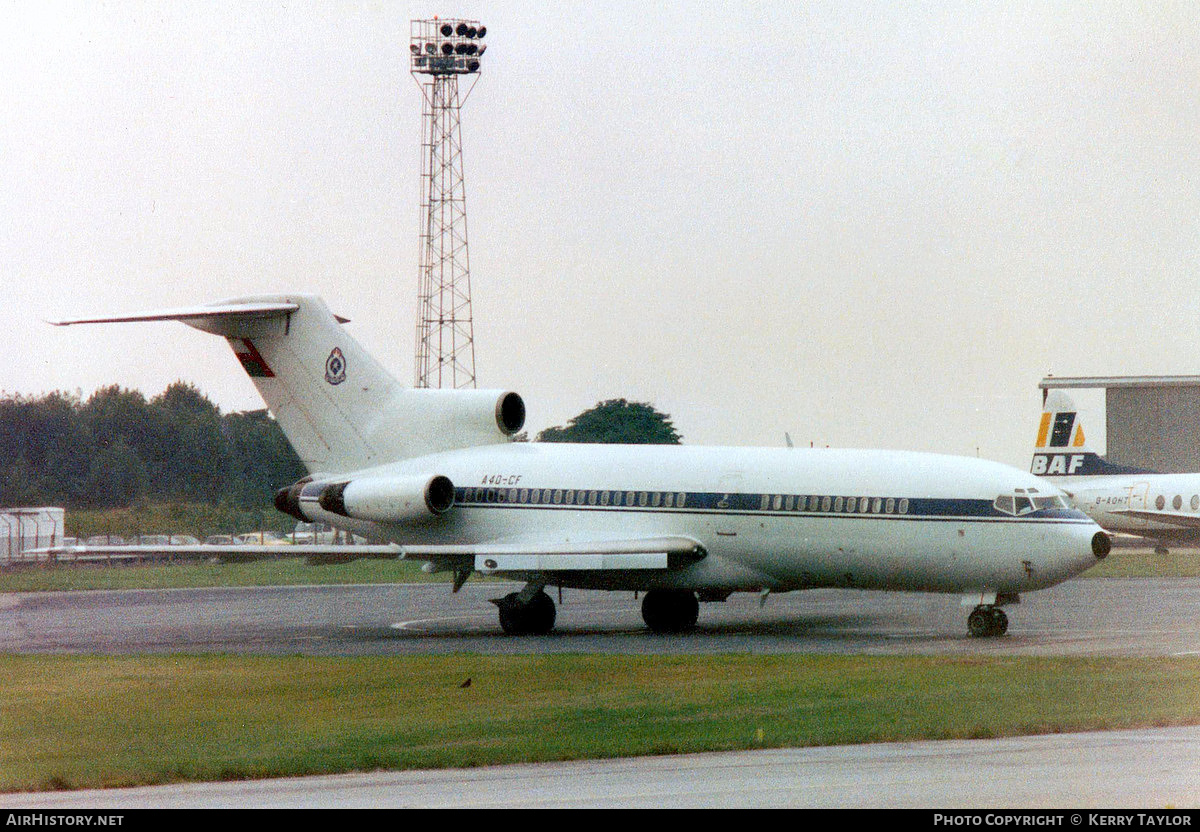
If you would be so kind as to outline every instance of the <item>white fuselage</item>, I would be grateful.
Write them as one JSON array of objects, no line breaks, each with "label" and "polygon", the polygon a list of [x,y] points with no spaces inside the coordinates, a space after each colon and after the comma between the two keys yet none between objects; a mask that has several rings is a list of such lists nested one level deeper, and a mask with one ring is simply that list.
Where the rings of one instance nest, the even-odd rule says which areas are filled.
[{"label": "white fuselage", "polygon": [[1198,473],[1178,474],[1124,474],[1075,477],[1045,477],[1069,494],[1074,505],[1093,519],[1106,530],[1166,540],[1200,540],[1200,477]]},{"label": "white fuselage", "polygon": [[314,518],[378,539],[404,544],[468,544],[512,541],[562,544],[671,535],[694,538],[708,555],[684,568],[647,573],[616,570],[517,576],[551,585],[638,589],[669,588],[742,591],[837,587],[924,591],[1013,593],[1044,588],[1076,575],[1098,562],[1090,544],[1099,528],[1083,514],[1073,509],[1043,510],[1019,516],[995,509],[996,497],[1026,490],[1048,496],[1061,493],[1043,481],[1012,467],[975,459],[917,453],[857,450],[728,448],[507,443],[429,455],[327,480],[440,474],[455,484],[455,506],[442,516],[402,524],[354,520],[307,506]]}]

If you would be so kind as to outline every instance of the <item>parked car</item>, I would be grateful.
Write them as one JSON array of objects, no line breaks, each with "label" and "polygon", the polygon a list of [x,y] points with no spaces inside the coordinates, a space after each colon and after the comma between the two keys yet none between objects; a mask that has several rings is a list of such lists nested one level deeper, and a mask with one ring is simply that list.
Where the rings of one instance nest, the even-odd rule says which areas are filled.
[{"label": "parked car", "polygon": [[263,545],[286,545],[287,541],[280,537],[277,533],[269,531],[260,531],[256,532],[240,534],[235,536],[235,541],[240,544]]},{"label": "parked car", "polygon": [[292,533],[284,537],[288,542],[298,544],[330,544],[334,542],[335,534],[334,530],[326,524],[317,523],[298,522]]},{"label": "parked car", "polygon": [[199,539],[191,535],[171,535],[169,541],[171,545],[197,545],[200,543]]},{"label": "parked car", "polygon": [[204,544],[209,545],[232,545],[237,544],[240,542],[231,535],[217,534],[207,536],[204,541]]}]

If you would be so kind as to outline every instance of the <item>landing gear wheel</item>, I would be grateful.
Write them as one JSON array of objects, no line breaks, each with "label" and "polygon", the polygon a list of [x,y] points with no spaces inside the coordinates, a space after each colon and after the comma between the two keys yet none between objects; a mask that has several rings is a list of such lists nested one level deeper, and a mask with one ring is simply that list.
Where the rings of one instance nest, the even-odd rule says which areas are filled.
[{"label": "landing gear wheel", "polygon": [[699,603],[694,592],[683,590],[651,590],[646,593],[642,606],[643,619],[652,632],[668,634],[689,632],[695,628],[698,619]]},{"label": "landing gear wheel", "polygon": [[553,629],[556,618],[556,609],[553,600],[544,592],[538,592],[529,602],[522,604],[519,599],[519,593],[512,593],[494,601],[498,608],[500,625],[507,635],[546,635]]},{"label": "landing gear wheel", "polygon": [[998,606],[991,609],[992,623],[992,630],[991,635],[1000,636],[1006,634],[1008,627],[1008,619],[1006,614]]},{"label": "landing gear wheel", "polygon": [[1004,635],[1007,631],[1008,625],[1007,615],[1000,608],[992,606],[979,606],[974,609],[968,618],[968,629],[971,637],[992,637]]}]

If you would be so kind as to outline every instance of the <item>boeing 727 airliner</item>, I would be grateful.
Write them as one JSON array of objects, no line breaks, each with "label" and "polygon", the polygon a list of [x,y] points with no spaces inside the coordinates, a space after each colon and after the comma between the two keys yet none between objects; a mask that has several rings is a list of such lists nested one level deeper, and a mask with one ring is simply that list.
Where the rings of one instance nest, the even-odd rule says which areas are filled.
[{"label": "boeing 727 airliner", "polygon": [[[511,442],[524,421],[525,403],[512,391],[405,389],[353,340],[321,299],[306,294],[239,298],[209,305],[124,316],[65,319],[56,324],[174,320],[226,338],[311,475],[276,495],[276,507],[302,520],[323,522],[395,547],[370,549],[370,556],[417,558],[429,572],[451,573],[455,591],[473,572],[519,579],[525,587],[495,600],[504,632],[541,635],[552,630],[557,612],[546,586],[643,591],[643,620],[655,632],[682,632],[696,627],[700,601],[723,601],[734,592],[776,592],[826,587],[959,593],[970,607],[968,631],[977,636],[1004,634],[1008,624],[1002,606],[1017,602],[1020,593],[1048,587],[1083,572],[1109,553],[1109,537],[1052,485],[1015,468],[971,458],[897,451],[586,445]],[[335,556],[357,556],[345,546]]]}]

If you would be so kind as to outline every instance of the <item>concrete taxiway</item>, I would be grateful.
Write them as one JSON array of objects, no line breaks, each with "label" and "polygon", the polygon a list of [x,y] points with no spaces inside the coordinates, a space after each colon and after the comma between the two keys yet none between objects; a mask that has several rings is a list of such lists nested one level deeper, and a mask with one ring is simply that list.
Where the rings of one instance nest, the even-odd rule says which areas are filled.
[{"label": "concrete taxiway", "polygon": [[0,651],[11,653],[125,653],[212,652],[245,654],[378,655],[461,652],[510,653],[572,652],[641,653],[791,652],[877,654],[1170,656],[1200,653],[1200,636],[1193,612],[1200,607],[1200,579],[1094,579],[1073,581],[1024,597],[1021,604],[1009,608],[1010,630],[1004,638],[973,639],[966,633],[966,610],[954,596],[821,589],[770,597],[763,606],[755,595],[736,595],[726,602],[702,605],[698,632],[677,637],[649,634],[641,620],[639,602],[629,593],[566,591],[553,635],[515,639],[502,634],[491,599],[511,590],[508,584],[470,582],[456,595],[444,584],[323,586],[181,590],[102,591],[0,595]]},{"label": "concrete taxiway", "polygon": [[0,795],[0,804],[10,809],[261,808],[559,808],[616,807],[641,808],[710,807],[1044,809],[1186,809],[1200,804],[1200,728],[1174,728],[981,740],[901,743],[689,755],[452,770],[394,772],[93,791]]}]

